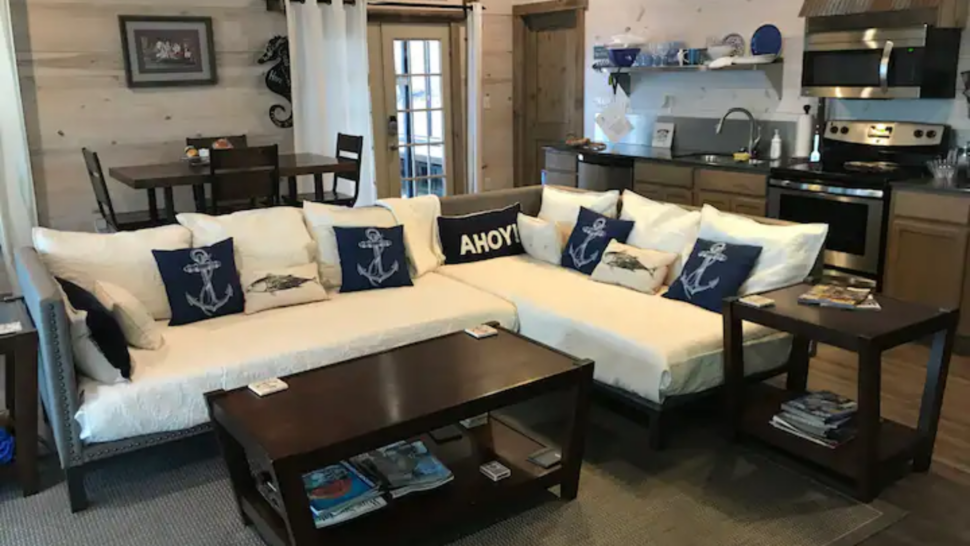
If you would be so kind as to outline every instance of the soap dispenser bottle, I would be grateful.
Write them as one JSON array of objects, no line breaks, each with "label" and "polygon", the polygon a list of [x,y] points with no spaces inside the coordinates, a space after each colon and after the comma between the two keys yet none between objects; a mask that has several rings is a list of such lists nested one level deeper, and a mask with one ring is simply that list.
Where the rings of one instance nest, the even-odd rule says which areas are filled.
[{"label": "soap dispenser bottle", "polygon": [[782,152],[783,143],[778,129],[775,129],[773,137],[771,141],[770,152],[770,158],[773,162],[781,159],[783,151]]}]

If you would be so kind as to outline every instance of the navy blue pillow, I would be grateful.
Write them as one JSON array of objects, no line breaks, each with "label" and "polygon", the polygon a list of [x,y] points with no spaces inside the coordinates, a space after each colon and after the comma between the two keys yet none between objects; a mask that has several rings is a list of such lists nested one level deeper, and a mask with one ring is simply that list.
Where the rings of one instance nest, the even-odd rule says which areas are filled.
[{"label": "navy blue pillow", "polygon": [[487,260],[495,258],[523,254],[525,251],[518,232],[518,216],[521,210],[521,203],[517,203],[506,208],[463,216],[453,217],[442,216],[438,217],[439,236],[447,264],[460,264]]},{"label": "navy blue pillow", "polygon": [[230,238],[207,247],[168,251],[156,250],[152,251],[162,278],[172,312],[171,326],[185,325],[209,319],[243,312],[245,301],[234,259],[233,240]]},{"label": "navy blue pillow", "polygon": [[626,242],[634,226],[634,222],[611,219],[587,208],[581,207],[577,222],[564,250],[561,261],[562,266],[590,275],[599,263],[609,243],[614,239],[622,243]]},{"label": "navy blue pillow", "polygon": [[716,313],[721,312],[724,299],[737,295],[740,288],[748,278],[762,251],[762,247],[731,244],[698,239],[692,252],[680,276],[673,284],[664,296],[669,299],[687,302]]},{"label": "navy blue pillow", "polygon": [[94,295],[77,285],[61,278],[57,278],[70,304],[79,311],[87,311],[86,324],[91,333],[91,338],[109,363],[118,370],[123,378],[130,379],[131,371],[131,360],[127,342],[123,330],[110,312]]},{"label": "navy blue pillow", "polygon": [[341,293],[387,288],[413,286],[408,268],[403,225],[390,228],[378,228],[374,227],[360,228],[334,227],[341,265],[342,280]]}]

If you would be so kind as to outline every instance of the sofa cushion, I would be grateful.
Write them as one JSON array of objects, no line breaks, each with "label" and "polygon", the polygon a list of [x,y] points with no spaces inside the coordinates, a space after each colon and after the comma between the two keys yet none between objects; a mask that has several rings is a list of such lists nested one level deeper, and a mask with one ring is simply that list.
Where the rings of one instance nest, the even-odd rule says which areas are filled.
[{"label": "sofa cushion", "polygon": [[304,202],[303,213],[306,225],[316,245],[316,259],[319,269],[320,279],[326,288],[339,288],[341,284],[340,261],[334,227],[392,227],[398,223],[390,211],[381,207],[350,208],[309,202]]},{"label": "sofa cushion", "polygon": [[210,246],[170,251],[153,251],[164,282],[172,312],[171,326],[178,326],[243,312],[244,308],[244,297],[238,273],[235,268],[233,239],[229,238]]},{"label": "sofa cushion", "polygon": [[272,377],[281,377],[443,335],[494,320],[511,329],[517,328],[515,308],[509,302],[437,274],[430,274],[415,280],[415,287],[332,295],[331,301],[276,309],[253,315],[234,315],[164,330],[166,345],[158,351],[131,350],[135,365],[131,383],[120,385],[104,385],[82,380],[83,402],[77,416],[83,441],[102,442],[158,432],[182,430],[209,421],[203,394],[216,389],[231,389]]},{"label": "sofa cushion", "polygon": [[524,250],[530,256],[538,260],[558,266],[561,262],[564,246],[570,235],[570,230],[563,225],[549,222],[519,213],[517,223]]},{"label": "sofa cushion", "polygon": [[441,214],[441,205],[440,200],[435,194],[407,199],[399,198],[383,199],[376,203],[392,212],[398,224],[403,225],[408,256],[414,277],[419,277],[435,270],[444,263],[444,257],[437,231],[438,227],[437,219]]},{"label": "sofa cushion", "polygon": [[121,287],[129,292],[147,308],[155,319],[163,320],[172,317],[163,283],[151,250],[173,250],[191,247],[192,235],[190,231],[181,226],[166,226],[158,228],[111,234],[100,234],[58,231],[44,228],[33,228],[33,244],[52,275],[72,282],[90,292],[94,290],[95,281],[106,281]]},{"label": "sofa cushion", "polygon": [[[526,256],[517,256],[470,264],[443,267],[438,272],[501,297],[517,305],[521,334],[576,356],[595,360],[595,379],[655,402],[662,402],[666,396],[704,391],[720,384],[723,379],[722,354],[723,348],[722,317],[688,304],[639,293],[620,287],[590,281],[588,277],[571,270],[543,263]],[[777,367],[786,360],[790,349],[790,337],[758,325],[744,323],[746,370],[751,373]]]},{"label": "sofa cushion", "polygon": [[[76,311],[85,313],[85,323],[92,339],[109,364],[119,372],[122,378],[129,379],[131,374],[131,360],[126,339],[123,330],[109,310],[90,292],[69,281],[57,278],[59,283],[71,307]],[[97,375],[113,379],[113,373],[102,374],[98,371]]]},{"label": "sofa cushion", "polygon": [[562,254],[562,266],[581,272],[587,275],[591,275],[601,259],[611,241],[617,240],[624,244],[633,228],[634,222],[611,219],[582,206],[576,224]]},{"label": "sofa cushion", "polygon": [[107,282],[97,281],[94,293],[98,299],[111,313],[120,326],[129,345],[142,349],[153,350],[160,348],[165,341],[157,324],[142,303],[137,300],[128,292],[122,288]]},{"label": "sofa cushion", "polygon": [[525,253],[518,230],[517,221],[522,206],[517,203],[508,207],[469,215],[448,217],[442,216],[438,218],[438,231],[446,264],[468,263]]},{"label": "sofa cushion", "polygon": [[252,314],[271,309],[328,300],[328,294],[320,282],[317,265],[313,263],[290,268],[264,271],[258,270],[250,273],[248,277],[241,278],[245,299],[245,314]]},{"label": "sofa cushion", "polygon": [[563,223],[571,226],[576,223],[582,206],[610,218],[617,218],[617,206],[620,196],[618,191],[598,192],[587,192],[573,191],[547,186],[543,188],[542,203],[538,218],[551,223]]},{"label": "sofa cushion", "polygon": [[265,209],[249,210],[226,215],[216,216],[193,213],[177,214],[178,221],[192,232],[192,245],[196,247],[209,246],[229,238],[233,238],[236,268],[242,274],[258,270],[267,270],[305,265],[314,261],[315,244],[308,233],[301,210],[291,207],[278,207]]},{"label": "sofa cushion", "polygon": [[623,195],[621,219],[636,222],[626,244],[639,248],[677,254],[680,256],[671,267],[666,281],[668,285],[678,278],[692,250],[698,236],[702,214],[698,211],[690,211],[673,204],[656,202],[626,190]]},{"label": "sofa cushion", "polygon": [[335,229],[341,261],[342,279],[341,292],[352,292],[376,289],[408,287],[413,285],[409,272],[403,225],[389,228],[345,228],[339,227]]},{"label": "sofa cushion", "polygon": [[110,363],[94,341],[86,322],[87,312],[77,310],[71,304],[59,283],[56,288],[63,301],[68,322],[75,367],[84,381],[106,384],[126,382],[126,378],[122,377],[120,370],[115,367]]},{"label": "sofa cushion", "polygon": [[744,245],[736,245],[699,238],[680,276],[663,297],[692,304],[712,312],[721,313],[724,299],[736,296],[741,286],[746,281],[762,251],[761,247]]}]

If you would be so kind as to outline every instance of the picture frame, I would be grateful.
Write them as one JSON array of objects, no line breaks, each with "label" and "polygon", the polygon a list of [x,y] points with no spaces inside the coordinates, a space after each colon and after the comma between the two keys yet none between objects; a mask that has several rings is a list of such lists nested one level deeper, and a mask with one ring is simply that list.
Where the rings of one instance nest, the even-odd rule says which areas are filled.
[{"label": "picture frame", "polygon": [[120,15],[119,23],[127,85],[132,88],[216,85],[218,79],[212,21],[211,17],[173,16],[150,16]]},{"label": "picture frame", "polygon": [[675,123],[669,122],[656,122],[654,125],[652,147],[666,149],[671,149],[674,141]]}]

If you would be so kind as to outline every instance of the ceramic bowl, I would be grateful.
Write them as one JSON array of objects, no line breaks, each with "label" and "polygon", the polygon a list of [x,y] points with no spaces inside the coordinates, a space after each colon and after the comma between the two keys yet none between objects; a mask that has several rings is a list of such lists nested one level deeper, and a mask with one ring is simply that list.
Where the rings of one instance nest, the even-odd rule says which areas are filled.
[{"label": "ceramic bowl", "polygon": [[735,48],[731,45],[717,45],[708,47],[707,51],[710,58],[714,60],[730,56],[734,53]]},{"label": "ceramic bowl", "polygon": [[635,48],[629,48],[609,49],[608,53],[610,61],[617,67],[629,67],[633,66],[642,48],[637,47]]}]

